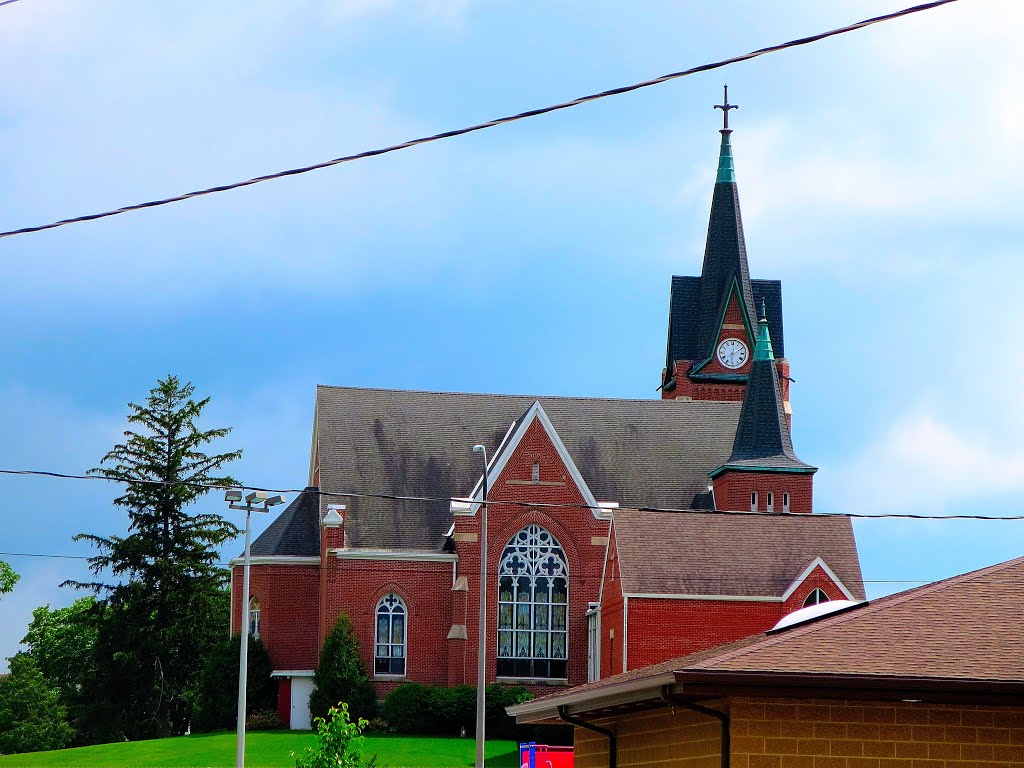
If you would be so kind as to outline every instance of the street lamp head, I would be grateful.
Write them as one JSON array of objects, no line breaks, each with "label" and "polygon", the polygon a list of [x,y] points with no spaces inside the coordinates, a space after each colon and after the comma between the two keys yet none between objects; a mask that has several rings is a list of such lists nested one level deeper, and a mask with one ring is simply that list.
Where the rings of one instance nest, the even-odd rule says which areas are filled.
[{"label": "street lamp head", "polygon": [[480,453],[486,455],[486,448],[482,444],[478,444],[473,446],[472,451],[476,453]]},{"label": "street lamp head", "polygon": [[229,489],[225,491],[224,498],[225,501],[231,503],[239,503],[242,499],[242,489]]},{"label": "street lamp head", "polygon": [[265,507],[269,507],[279,505],[285,503],[285,498],[281,495],[276,495],[266,498],[263,503]]},{"label": "street lamp head", "polygon": [[268,499],[269,495],[266,491],[254,491],[246,495],[245,499],[247,504],[251,505],[263,502]]}]

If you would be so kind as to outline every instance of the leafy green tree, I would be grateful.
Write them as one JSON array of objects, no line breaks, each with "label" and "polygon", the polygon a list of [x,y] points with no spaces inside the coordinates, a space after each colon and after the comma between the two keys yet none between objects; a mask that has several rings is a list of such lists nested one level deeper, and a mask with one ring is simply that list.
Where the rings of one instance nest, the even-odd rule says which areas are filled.
[{"label": "leafy green tree", "polygon": [[35,609],[28,631],[22,642],[27,648],[24,654],[33,661],[50,686],[58,690],[62,703],[68,708],[68,718],[76,733],[75,743],[88,743],[94,740],[89,733],[94,703],[89,693],[90,683],[95,677],[94,655],[98,632],[98,606],[95,597],[89,596],[78,599],[70,606],[53,610],[46,606]]},{"label": "leafy green tree", "polygon": [[303,754],[296,759],[296,768],[372,768],[376,762],[376,756],[368,759],[364,757],[365,747],[365,739],[361,734],[368,721],[361,718],[354,722],[350,720],[347,703],[342,703],[338,706],[329,708],[326,717],[315,717],[315,723],[317,730],[317,746],[306,748]]},{"label": "leafy green tree", "polygon": [[57,749],[67,746],[74,736],[74,729],[66,722],[67,712],[56,689],[48,685],[42,673],[27,655],[20,653],[10,659],[10,675],[0,680],[0,754],[9,754]]},{"label": "leafy green tree", "polygon": [[340,702],[346,702],[354,718],[369,717],[373,715],[376,702],[375,693],[365,670],[351,622],[346,614],[340,613],[334,628],[325,641],[321,652],[319,665],[314,674],[314,690],[310,697],[310,712],[315,717],[327,717],[330,710]]},{"label": "leafy green tree", "polygon": [[8,593],[12,591],[20,576],[12,569],[8,563],[0,560],[0,595]]},{"label": "leafy green tree", "polygon": [[90,559],[90,568],[97,577],[113,576],[116,582],[65,582],[103,595],[95,653],[96,677],[90,693],[97,704],[97,714],[115,738],[137,739],[184,733],[189,724],[202,660],[221,637],[228,622],[227,572],[216,565],[219,546],[239,533],[236,527],[217,514],[189,514],[188,506],[210,491],[210,486],[227,487],[238,483],[222,472],[225,465],[241,456],[241,450],[207,455],[205,446],[230,434],[228,428],[200,429],[197,424],[210,398],[193,399],[194,387],[171,375],[157,382],[144,404],[129,403],[129,429],[124,432],[125,441],[115,446],[92,473],[124,483],[124,493],[113,501],[129,513],[128,536],[80,534],[74,539],[91,542],[101,553]]},{"label": "leafy green tree", "polygon": [[[241,642],[239,633],[214,646],[206,658],[199,681],[192,730],[196,732],[206,732],[219,729],[228,729],[236,727],[238,679]],[[268,652],[260,639],[250,637],[248,652],[247,700],[247,715],[266,710],[274,709],[276,702],[276,685],[271,676],[273,668]]]}]

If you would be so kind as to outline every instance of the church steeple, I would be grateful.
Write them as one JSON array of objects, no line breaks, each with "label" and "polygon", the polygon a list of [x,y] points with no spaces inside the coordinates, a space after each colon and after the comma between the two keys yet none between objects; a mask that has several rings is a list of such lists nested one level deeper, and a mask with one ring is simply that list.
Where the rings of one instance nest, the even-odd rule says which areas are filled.
[{"label": "church steeple", "polygon": [[[751,354],[758,328],[758,305],[766,300],[766,313],[776,334],[775,349],[779,371],[785,376],[788,371],[784,350],[781,286],[777,280],[751,280],[744,236],[729,123],[730,112],[739,106],[729,103],[727,85],[723,102],[714,106],[723,113],[719,153],[705,249],[700,277],[673,276],[666,363],[662,378],[662,397],[668,399],[676,398],[727,401],[739,401],[743,399],[752,364]],[[788,399],[787,379],[783,385],[783,394]]]},{"label": "church steeple", "polygon": [[[816,469],[800,460],[795,453],[776,366],[765,309],[762,304],[754,353],[731,455],[725,464],[710,473],[715,482],[716,503],[728,509],[745,509],[746,493],[750,493],[751,510],[759,506],[758,491],[765,493],[765,505],[769,511],[783,511],[783,498],[786,511],[810,512],[811,478]],[[791,497],[799,496],[801,503],[791,504]],[[778,506],[767,499],[779,498]]]},{"label": "church steeple", "polygon": [[795,454],[783,402],[778,372],[775,365],[768,323],[762,308],[752,365],[737,428],[732,454],[725,466],[733,468],[796,471],[816,471],[812,467],[799,460]]},{"label": "church steeple", "polygon": [[712,359],[721,330],[722,320],[733,297],[738,298],[738,309],[744,322],[746,332],[751,335],[757,324],[756,312],[745,245],[731,141],[732,130],[728,127],[729,111],[739,107],[728,102],[728,87],[726,84],[724,103],[714,107],[723,111],[719,162],[713,196],[702,270],[697,322],[698,348],[705,359]]}]

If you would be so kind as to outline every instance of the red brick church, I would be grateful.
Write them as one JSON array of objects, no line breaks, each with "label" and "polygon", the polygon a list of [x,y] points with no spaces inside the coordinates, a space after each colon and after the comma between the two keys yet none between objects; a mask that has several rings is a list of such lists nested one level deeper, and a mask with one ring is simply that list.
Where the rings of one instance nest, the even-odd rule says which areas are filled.
[{"label": "red brick church", "polygon": [[[308,486],[252,544],[252,593],[243,600],[240,560],[234,561],[232,631],[239,631],[245,606],[250,626],[266,643],[280,682],[279,711],[292,727],[309,727],[308,700],[320,646],[342,611],[351,619],[380,698],[404,681],[449,685],[476,683],[482,460],[470,448],[480,442],[488,448],[488,678],[532,686],[538,693],[586,682],[765,631],[792,609],[827,600],[865,597],[852,528],[847,519],[811,515],[814,468],[796,458],[790,434],[789,365],[785,357],[781,284],[749,277],[729,130],[725,122],[701,276],[672,278],[666,366],[660,378],[662,399],[636,400],[427,392],[323,386],[317,388]],[[382,497],[331,498],[317,492],[368,492]],[[721,511],[806,513],[792,516],[722,515]]]}]

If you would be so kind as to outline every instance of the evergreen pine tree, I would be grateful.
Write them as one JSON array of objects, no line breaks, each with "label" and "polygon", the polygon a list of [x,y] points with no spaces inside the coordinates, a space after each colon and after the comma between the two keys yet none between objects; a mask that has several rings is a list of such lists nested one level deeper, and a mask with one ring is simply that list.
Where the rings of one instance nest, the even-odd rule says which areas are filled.
[{"label": "evergreen pine tree", "polygon": [[217,514],[190,514],[187,507],[212,489],[206,486],[229,487],[238,482],[220,473],[225,465],[241,456],[241,450],[212,454],[203,452],[207,444],[229,434],[230,428],[200,429],[196,424],[210,399],[193,400],[194,387],[171,376],[159,381],[143,405],[130,403],[129,430],[124,432],[125,441],[115,446],[91,473],[124,482],[125,492],[113,502],[128,511],[130,533],[123,537],[80,534],[74,539],[89,541],[101,552],[89,561],[95,576],[113,575],[117,582],[65,583],[91,589],[104,596],[94,657],[96,675],[91,693],[98,719],[108,728],[107,737],[134,739],[184,733],[190,722],[193,700],[203,659],[215,643],[223,638],[228,622],[227,572],[216,565],[219,546],[239,533],[236,527]]},{"label": "evergreen pine tree", "polygon": [[334,628],[325,641],[321,652],[319,665],[314,674],[315,688],[310,697],[310,712],[312,717],[327,718],[331,708],[336,707],[342,702],[348,704],[348,709],[354,719],[373,717],[376,706],[375,692],[369,680],[360,655],[358,641],[354,634],[351,622],[346,614],[341,613]]}]

